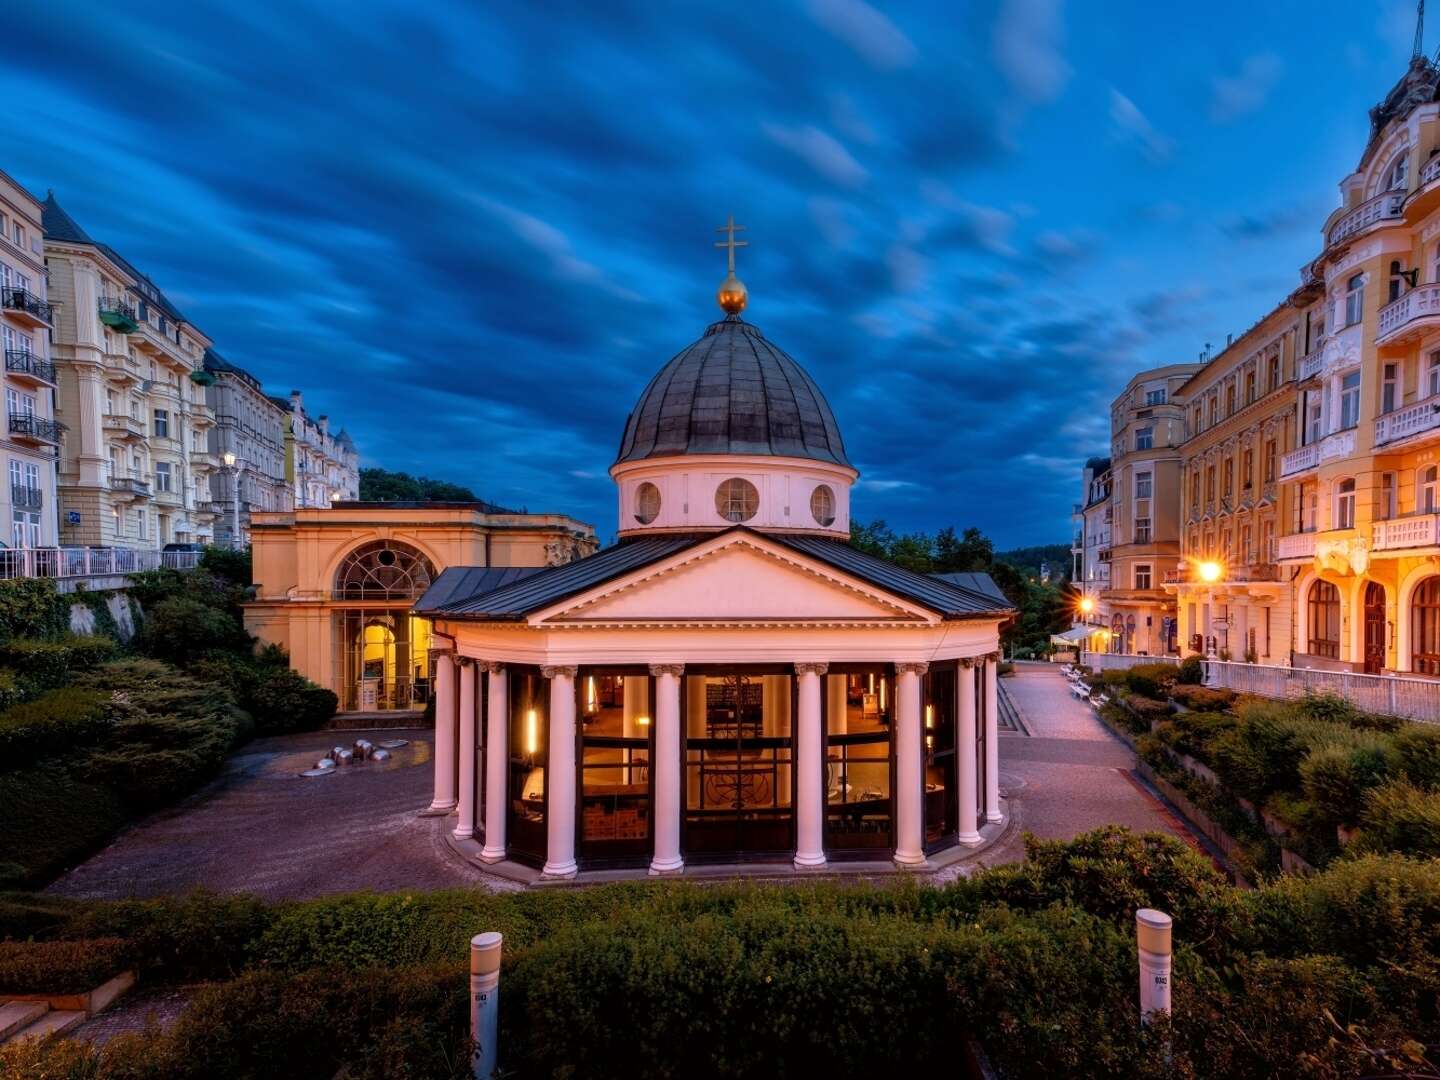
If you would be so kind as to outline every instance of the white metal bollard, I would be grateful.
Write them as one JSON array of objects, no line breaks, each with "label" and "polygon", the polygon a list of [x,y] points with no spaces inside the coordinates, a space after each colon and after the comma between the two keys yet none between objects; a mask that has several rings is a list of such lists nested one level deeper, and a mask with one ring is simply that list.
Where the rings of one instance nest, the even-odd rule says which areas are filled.
[{"label": "white metal bollard", "polygon": [[471,941],[470,964],[471,1029],[475,1045],[472,1072],[475,1080],[491,1080],[498,1065],[498,989],[503,937],[499,932],[488,932],[474,936]]},{"label": "white metal bollard", "polygon": [[1147,1025],[1155,1014],[1169,1014],[1171,1008],[1172,920],[1169,915],[1155,909],[1139,909],[1136,914],[1141,1020]]}]

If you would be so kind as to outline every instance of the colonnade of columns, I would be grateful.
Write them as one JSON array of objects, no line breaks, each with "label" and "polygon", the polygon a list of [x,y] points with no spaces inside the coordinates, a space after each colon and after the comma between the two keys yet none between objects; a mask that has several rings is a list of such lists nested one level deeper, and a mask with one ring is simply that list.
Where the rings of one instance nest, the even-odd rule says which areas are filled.
[{"label": "colonnade of columns", "polygon": [[[441,653],[436,656],[436,716],[434,796],[428,813],[457,815],[454,837],[467,840],[483,833],[482,861],[505,860],[508,801],[508,683],[505,665]],[[956,732],[958,840],[965,845],[981,842],[980,826],[1000,822],[997,673],[999,653],[958,659]],[[545,876],[564,878],[576,874],[577,745],[576,665],[542,666],[541,672],[550,683]],[[924,867],[925,724],[921,679],[930,667],[925,661],[896,663],[894,749],[896,764],[894,861],[901,866]],[[681,846],[682,796],[681,699],[684,664],[650,664],[655,681],[655,722],[652,874],[676,874],[685,867]],[[796,662],[798,708],[794,733],[797,770],[794,799],[797,869],[827,865],[824,847],[825,799],[823,680],[830,666],[823,662]],[[484,806],[476,804],[477,763],[484,757]],[[482,671],[487,676],[484,716],[480,717],[478,683]],[[972,671],[982,668],[979,695]],[[976,752],[983,731],[983,761]],[[829,706],[845,707],[842,695]]]}]

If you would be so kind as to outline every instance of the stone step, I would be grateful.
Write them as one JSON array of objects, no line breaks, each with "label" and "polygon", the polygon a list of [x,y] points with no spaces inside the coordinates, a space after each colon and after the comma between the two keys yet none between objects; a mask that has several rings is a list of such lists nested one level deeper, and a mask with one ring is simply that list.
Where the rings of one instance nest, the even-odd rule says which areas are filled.
[{"label": "stone step", "polygon": [[49,1006],[46,1002],[23,1001],[12,1001],[0,1005],[0,1042],[3,1042],[16,1032],[30,1025],[49,1011]]},{"label": "stone step", "polygon": [[27,1026],[3,1040],[8,1042],[66,1032],[83,1022],[87,1017],[83,1010],[47,1010],[45,1014]]}]

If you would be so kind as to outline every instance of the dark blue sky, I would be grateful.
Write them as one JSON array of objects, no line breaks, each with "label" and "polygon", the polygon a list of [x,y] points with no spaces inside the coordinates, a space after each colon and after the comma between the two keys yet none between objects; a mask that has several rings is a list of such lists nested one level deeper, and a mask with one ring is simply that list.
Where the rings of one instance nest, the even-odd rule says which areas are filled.
[{"label": "dark blue sky", "polygon": [[870,6],[859,0],[770,3],[197,3],[140,6],[21,0],[0,40],[0,90],[9,122],[0,165],[41,196],[50,187],[80,224],[149,272],[227,357],[349,427],[365,462],[460,481],[498,503],[572,512],[613,533],[612,461],[628,410],[653,372],[717,316],[712,294],[724,271],[712,230],[731,212],[750,229],[739,272],[752,293],[748,317],[810,370],[830,398],[861,477],[854,513],[907,529],[977,524],[1003,546],[1065,540],[1082,459],[1108,446],[1108,402],[1137,367],[1181,361],[1245,328],[1292,288],[1368,132],[1366,112],[1402,73],[1413,32],[1413,3],[1012,1]]}]

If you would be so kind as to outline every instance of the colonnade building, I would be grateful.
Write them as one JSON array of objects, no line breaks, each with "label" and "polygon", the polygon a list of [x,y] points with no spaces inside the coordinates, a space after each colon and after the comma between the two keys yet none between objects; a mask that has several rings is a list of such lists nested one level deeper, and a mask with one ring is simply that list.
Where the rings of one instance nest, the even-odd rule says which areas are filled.
[{"label": "colonnade building", "polygon": [[990,579],[976,574],[959,583],[916,574],[849,546],[850,489],[857,477],[830,406],[807,371],[739,315],[746,294],[732,273],[719,294],[726,316],[661,368],[630,413],[611,474],[616,484],[619,543],[588,558],[506,580],[486,568],[451,567],[420,600],[414,612],[433,620],[437,689],[434,813],[457,815],[453,835],[476,860],[524,865],[561,879],[587,868],[632,866],[670,874],[707,862],[774,860],[809,869],[839,860],[879,858],[915,868],[943,850],[973,843],[1002,820],[996,681],[1000,627],[1014,612]]}]

